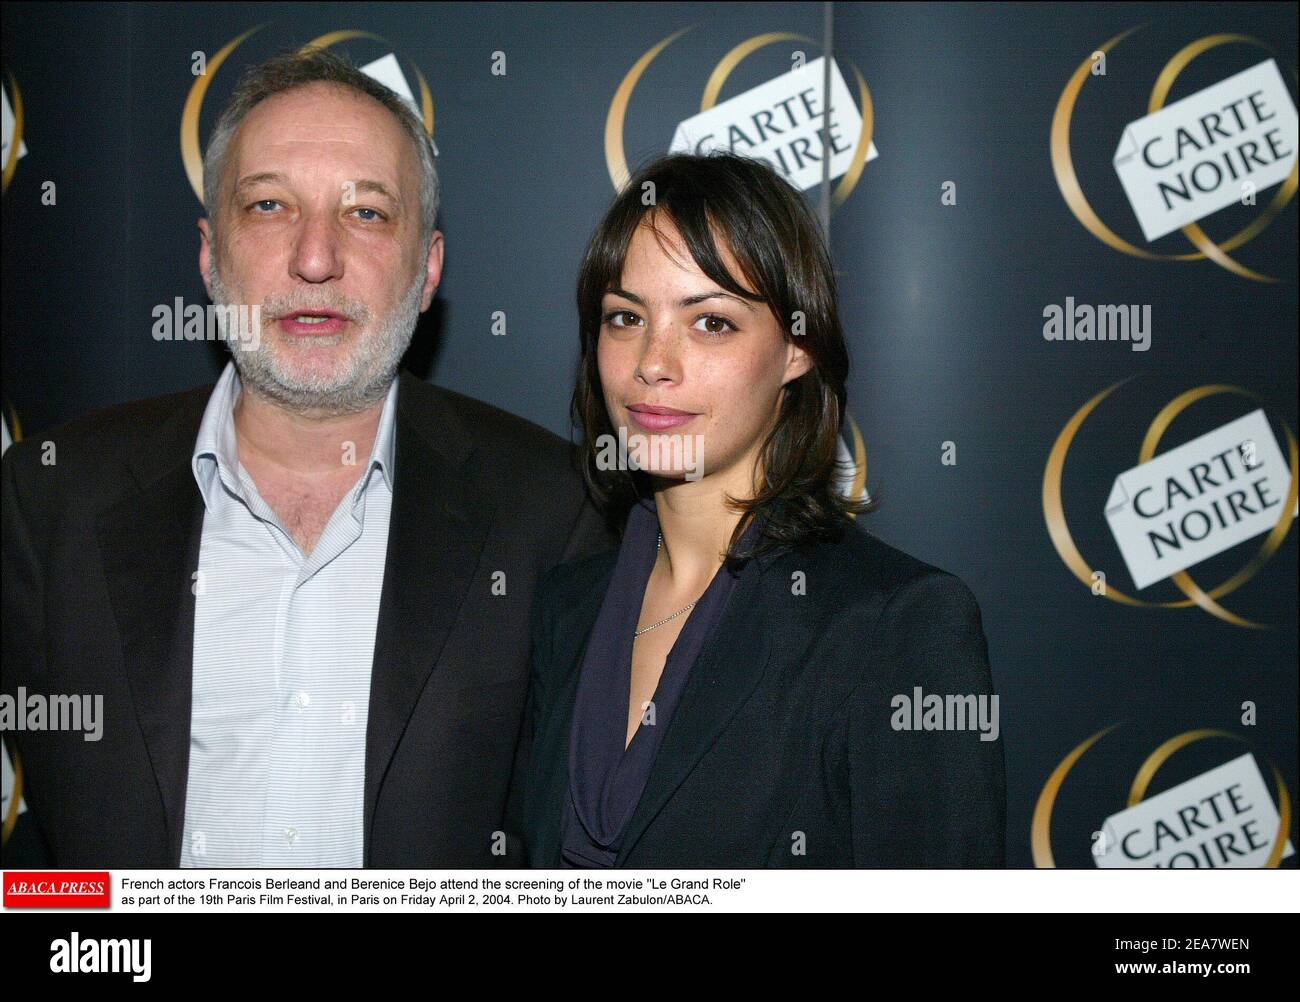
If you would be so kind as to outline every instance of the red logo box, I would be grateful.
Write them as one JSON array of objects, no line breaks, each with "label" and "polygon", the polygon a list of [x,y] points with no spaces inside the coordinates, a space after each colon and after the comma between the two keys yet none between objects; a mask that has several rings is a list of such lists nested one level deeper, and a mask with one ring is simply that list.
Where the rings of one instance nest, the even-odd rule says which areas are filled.
[{"label": "red logo box", "polygon": [[109,871],[5,871],[3,878],[3,906],[7,908],[109,908]]}]

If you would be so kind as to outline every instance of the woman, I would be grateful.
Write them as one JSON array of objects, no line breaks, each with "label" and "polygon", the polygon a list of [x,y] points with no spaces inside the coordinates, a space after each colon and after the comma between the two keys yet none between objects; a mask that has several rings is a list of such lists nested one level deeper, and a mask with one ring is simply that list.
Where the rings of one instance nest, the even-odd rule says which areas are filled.
[{"label": "woman", "polygon": [[870,506],[836,492],[836,462],[848,362],[837,314],[832,266],[818,226],[800,194],[759,161],[728,155],[672,155],[647,166],[620,194],[592,237],[577,284],[582,353],[572,412],[586,432],[586,477],[593,499],[622,533],[619,549],[555,568],[540,586],[533,615],[533,675],[524,739],[523,836],[531,865],[539,867],[955,867],[1004,865],[1005,782],[1001,742],[970,730],[915,728],[909,701],[926,696],[990,697],[991,680],[978,606],[962,582],[879,541],[853,520]]}]

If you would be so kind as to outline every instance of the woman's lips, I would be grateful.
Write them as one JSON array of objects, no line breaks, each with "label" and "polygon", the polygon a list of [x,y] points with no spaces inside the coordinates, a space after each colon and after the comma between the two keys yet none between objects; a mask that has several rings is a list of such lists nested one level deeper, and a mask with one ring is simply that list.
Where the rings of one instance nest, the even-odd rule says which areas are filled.
[{"label": "woman's lips", "polygon": [[346,318],[337,315],[315,314],[314,316],[323,316],[326,318],[317,322],[303,321],[296,318],[303,316],[312,316],[313,314],[301,313],[281,317],[279,323],[282,329],[289,334],[299,336],[327,336],[339,333],[347,322]]},{"label": "woman's lips", "polygon": [[633,422],[646,430],[653,431],[660,431],[684,425],[699,415],[687,413],[662,414],[645,411],[640,411],[626,408]]}]

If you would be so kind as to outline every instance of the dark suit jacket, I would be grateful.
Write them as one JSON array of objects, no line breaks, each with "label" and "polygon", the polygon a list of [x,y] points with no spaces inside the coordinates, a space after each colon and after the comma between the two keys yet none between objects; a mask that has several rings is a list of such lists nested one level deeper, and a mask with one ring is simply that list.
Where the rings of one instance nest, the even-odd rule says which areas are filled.
[{"label": "dark suit jacket", "polygon": [[[855,525],[837,542],[786,548],[761,558],[740,583],[714,633],[698,658],[621,844],[616,866],[653,868],[864,867],[999,867],[1004,865],[1005,783],[1002,741],[983,742],[976,730],[894,730],[895,696],[981,694],[993,693],[979,609],[971,592],[958,578],[904,554]],[[561,809],[567,792],[570,723],[579,666],[617,558],[614,550],[555,568],[542,580],[533,617],[533,679],[525,732],[532,760],[520,777],[525,787],[519,820],[531,866],[559,866]],[[796,594],[801,571],[807,594]]]},{"label": "dark suit jacket", "polygon": [[[197,570],[204,506],[191,469],[192,450],[211,386],[112,408],[12,446],[3,459],[3,659],[0,676],[3,693],[103,694],[103,739],[86,743],[81,733],[13,732],[5,737],[20,752],[25,796],[47,864],[60,867],[177,867],[180,859],[189,757],[194,613],[191,575]],[[372,867],[462,867],[501,864],[490,849],[502,819],[526,692],[531,599],[539,576],[559,561],[606,549],[613,541],[585,499],[568,443],[521,418],[402,373],[397,401],[394,494],[369,700],[364,789],[364,862]],[[492,594],[495,571],[505,571],[506,595]],[[56,463],[43,465],[44,442],[54,443]]]}]

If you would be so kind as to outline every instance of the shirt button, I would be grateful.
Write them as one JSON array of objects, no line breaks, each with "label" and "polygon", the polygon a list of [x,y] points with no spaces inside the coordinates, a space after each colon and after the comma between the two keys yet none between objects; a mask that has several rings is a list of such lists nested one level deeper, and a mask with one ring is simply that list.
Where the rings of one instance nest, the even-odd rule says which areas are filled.
[{"label": "shirt button", "polygon": [[310,704],[311,700],[310,694],[306,691],[299,691],[296,695],[296,703],[299,709],[302,710],[306,709]]},{"label": "shirt button", "polygon": [[284,837],[287,844],[292,845],[296,842],[298,835],[296,828],[292,827],[287,827],[284,832]]}]

